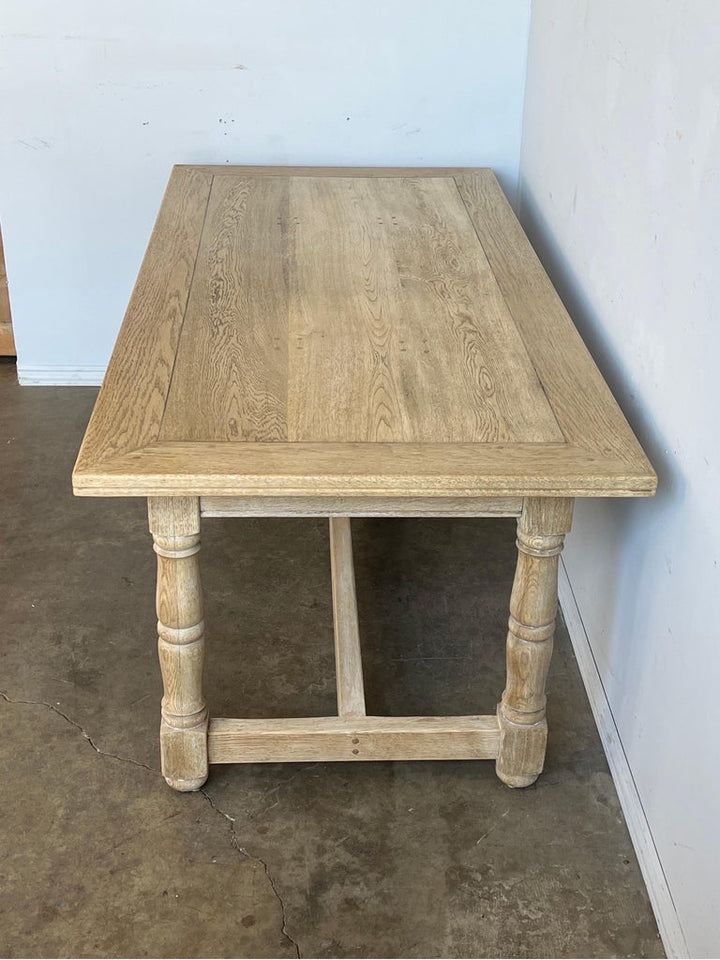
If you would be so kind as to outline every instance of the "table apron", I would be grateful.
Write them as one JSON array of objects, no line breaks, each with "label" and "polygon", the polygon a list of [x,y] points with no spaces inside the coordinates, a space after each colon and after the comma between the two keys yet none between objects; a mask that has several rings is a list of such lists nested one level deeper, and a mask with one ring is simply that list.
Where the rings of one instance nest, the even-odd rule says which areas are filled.
[{"label": "table apron", "polygon": [[519,497],[397,497],[377,496],[331,497],[323,496],[301,497],[294,496],[242,497],[204,496],[199,499],[202,517],[397,517],[519,517],[522,511],[523,499]]}]

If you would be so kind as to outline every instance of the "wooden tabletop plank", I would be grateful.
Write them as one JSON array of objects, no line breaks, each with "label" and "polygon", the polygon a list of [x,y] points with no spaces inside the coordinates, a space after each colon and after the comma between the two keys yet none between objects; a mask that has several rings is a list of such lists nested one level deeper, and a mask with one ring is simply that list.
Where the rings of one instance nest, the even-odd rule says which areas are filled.
[{"label": "wooden tabletop plank", "polygon": [[212,175],[186,166],[173,171],[102,387],[84,438],[76,466],[77,471],[151,442],[158,437],[194,271],[198,247],[212,182]]},{"label": "wooden tabletop plank", "polygon": [[290,182],[293,231],[291,262],[292,304],[289,380],[289,439],[296,441],[372,441],[417,439],[418,423],[412,418],[412,392],[403,385],[398,362],[408,325],[397,309],[401,295],[399,279],[388,235],[373,204],[373,180],[345,178],[339,179],[292,178]]},{"label": "wooden tabletop plank", "polygon": [[523,496],[642,496],[654,493],[657,478],[488,169],[183,167],[175,168],[74,473],[74,490],[83,495],[512,497]]},{"label": "wooden tabletop plank", "polygon": [[197,265],[160,436],[161,440],[214,440],[267,441],[287,439],[288,292],[287,264],[288,181],[284,179],[220,178],[214,180],[198,255]]},{"label": "wooden tabletop plank", "polygon": [[557,419],[568,441],[601,450],[610,457],[615,456],[652,473],[652,469],[634,435],[548,277],[494,176],[487,171],[475,172],[457,176],[456,181],[501,290],[540,377]]},{"label": "wooden tabletop plank", "polygon": [[407,317],[407,338],[397,362],[410,394],[416,399],[417,415],[428,427],[407,440],[434,442],[547,442],[565,440],[556,421],[452,179],[422,178],[397,181],[382,179],[369,181],[376,196],[377,215],[386,221],[401,285],[400,311]]}]

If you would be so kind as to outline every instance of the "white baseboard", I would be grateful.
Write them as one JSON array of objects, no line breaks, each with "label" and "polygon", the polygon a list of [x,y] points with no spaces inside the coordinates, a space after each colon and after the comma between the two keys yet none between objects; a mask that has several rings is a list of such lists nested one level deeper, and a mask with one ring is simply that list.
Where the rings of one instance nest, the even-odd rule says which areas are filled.
[{"label": "white baseboard", "polygon": [[76,385],[97,386],[101,385],[106,369],[105,365],[56,366],[58,365],[27,365],[18,363],[17,369],[19,384],[24,385]]},{"label": "white baseboard", "polygon": [[559,576],[559,600],[566,624],[627,825],[652,906],[666,953],[669,958],[689,958],[689,952],[676,909],[632,773],[622,744],[564,563],[561,561]]}]

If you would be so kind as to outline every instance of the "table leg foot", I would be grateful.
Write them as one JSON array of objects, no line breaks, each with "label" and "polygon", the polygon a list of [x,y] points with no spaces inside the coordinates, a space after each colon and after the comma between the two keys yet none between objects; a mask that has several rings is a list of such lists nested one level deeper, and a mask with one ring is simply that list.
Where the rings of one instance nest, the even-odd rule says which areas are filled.
[{"label": "table leg foot", "polygon": [[160,738],[162,772],[169,786],[183,792],[198,790],[208,777],[207,727],[208,713],[202,690],[204,651],[204,624],[198,560],[200,537],[199,503],[197,498],[181,497],[149,498],[149,519],[158,561],[157,587],[158,649],[164,689]]},{"label": "table leg foot", "polygon": [[557,606],[558,565],[565,534],[570,530],[573,504],[571,499],[529,498],[524,501],[522,514],[518,521],[518,558],[510,605],[509,630],[507,640],[507,675],[506,686],[498,711],[500,742],[496,766],[497,776],[510,787],[524,787],[532,784],[543,770],[547,736],[545,683],[551,656]]},{"label": "table leg foot", "polygon": [[174,789],[181,792],[190,792],[199,790],[207,780],[208,774],[207,747],[207,732],[208,724],[207,716],[201,725],[191,730],[173,728],[163,719],[161,723],[160,735],[162,772],[167,783]]},{"label": "table leg foot", "polygon": [[547,739],[547,723],[544,719],[536,724],[516,724],[503,716],[501,704],[498,708],[498,717],[500,728],[500,743],[496,767],[497,776],[507,785],[514,788],[529,786],[536,781],[543,768]]}]

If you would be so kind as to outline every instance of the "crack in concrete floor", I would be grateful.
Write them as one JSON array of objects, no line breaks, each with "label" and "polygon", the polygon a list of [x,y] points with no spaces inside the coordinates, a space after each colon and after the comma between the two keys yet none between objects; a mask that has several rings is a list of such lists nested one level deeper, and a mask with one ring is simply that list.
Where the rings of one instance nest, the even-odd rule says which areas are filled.
[{"label": "crack in concrete floor", "polygon": [[[288,932],[286,908],[267,863],[263,858],[252,854],[242,845],[235,826],[237,820],[219,807],[204,787],[198,791],[208,802],[213,811],[228,821],[230,829],[230,846],[245,859],[260,864],[273,895],[278,902],[281,912],[281,932],[295,952],[297,960],[302,960],[299,944]],[[117,755],[99,748],[93,738],[80,723],[74,720],[56,706],[46,701],[11,698],[5,691],[0,691],[0,698],[10,705],[42,706],[54,713],[76,729],[99,756],[139,766],[161,777],[161,771],[141,761]],[[305,772],[306,768],[273,789],[278,791],[284,784]]]},{"label": "crack in concrete floor", "polygon": [[9,704],[37,706],[43,706],[59,716],[79,731],[95,752],[102,756],[136,765],[155,773],[160,773],[156,769],[140,761],[128,757],[124,757],[107,752],[99,748],[89,733],[84,729],[82,725],[71,718],[56,706],[46,701],[17,699],[12,698],[0,690],[0,697]]},{"label": "crack in concrete floor", "polygon": [[207,791],[206,787],[201,787],[199,791],[206,799],[213,810],[229,822],[231,846],[245,858],[258,863],[263,867],[266,878],[280,906],[282,922],[282,933],[295,950],[297,959],[301,960],[301,956],[299,944],[289,933],[287,929],[287,921],[285,903],[277,888],[266,861],[258,856],[249,853],[241,844],[235,827],[236,819],[219,807]]}]

